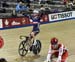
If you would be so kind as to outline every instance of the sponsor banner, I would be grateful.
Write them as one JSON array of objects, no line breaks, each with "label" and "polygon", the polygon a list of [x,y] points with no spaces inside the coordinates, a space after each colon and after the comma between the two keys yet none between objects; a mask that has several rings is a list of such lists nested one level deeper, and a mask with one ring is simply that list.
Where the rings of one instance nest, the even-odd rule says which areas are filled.
[{"label": "sponsor banner", "polygon": [[49,19],[48,15],[43,15],[41,19],[42,19],[43,22],[48,22],[49,20]]},{"label": "sponsor banner", "polygon": [[49,14],[49,21],[54,21],[66,19],[74,17],[73,16],[73,12],[71,11],[67,12],[65,12],[52,14]]},{"label": "sponsor banner", "polygon": [[[26,25],[31,24],[32,24],[31,20],[27,17],[21,17],[17,18],[6,18],[2,19],[3,24],[3,28],[8,28],[9,26],[9,28],[13,27]],[[49,20],[48,15],[43,15],[41,19],[42,19],[42,22],[48,22]]]},{"label": "sponsor banner", "polygon": [[4,29],[5,27],[9,27],[20,26],[27,24],[30,24],[29,18],[25,17],[20,17],[22,18],[8,18],[2,19],[3,23],[3,25]]},{"label": "sponsor banner", "polygon": [[73,18],[75,18],[75,12],[74,10],[72,16],[73,14]]},{"label": "sponsor banner", "polygon": [[3,28],[2,19],[0,19],[0,28]]}]

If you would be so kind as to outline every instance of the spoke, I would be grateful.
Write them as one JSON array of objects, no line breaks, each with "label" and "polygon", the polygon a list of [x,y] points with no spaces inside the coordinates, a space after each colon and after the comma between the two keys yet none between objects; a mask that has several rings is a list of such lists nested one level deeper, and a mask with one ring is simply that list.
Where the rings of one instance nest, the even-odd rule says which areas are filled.
[{"label": "spoke", "polygon": [[20,48],[19,50],[28,51],[24,48]]},{"label": "spoke", "polygon": [[19,53],[21,56],[25,56],[26,55],[28,50],[26,48],[27,46],[25,42],[24,41],[20,43],[19,48]]},{"label": "spoke", "polygon": [[24,49],[22,52],[22,55],[24,55]]},{"label": "spoke", "polygon": [[23,48],[18,49],[21,50],[23,50]]},{"label": "spoke", "polygon": [[29,51],[25,49],[24,49],[24,51]]},{"label": "spoke", "polygon": [[23,41],[21,45],[20,46],[20,47],[25,49],[25,43]]}]

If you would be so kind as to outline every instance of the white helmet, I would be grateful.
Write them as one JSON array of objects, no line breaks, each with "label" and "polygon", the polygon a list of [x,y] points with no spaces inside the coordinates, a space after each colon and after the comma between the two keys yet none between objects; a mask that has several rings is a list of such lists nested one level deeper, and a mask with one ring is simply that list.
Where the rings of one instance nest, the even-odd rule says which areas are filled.
[{"label": "white helmet", "polygon": [[37,10],[33,10],[33,13],[39,13],[39,11]]}]

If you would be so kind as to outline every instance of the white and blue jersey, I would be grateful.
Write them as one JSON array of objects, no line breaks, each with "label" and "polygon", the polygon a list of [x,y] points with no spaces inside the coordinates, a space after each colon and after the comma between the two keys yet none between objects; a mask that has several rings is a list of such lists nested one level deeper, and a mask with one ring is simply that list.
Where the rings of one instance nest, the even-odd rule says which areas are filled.
[{"label": "white and blue jersey", "polygon": [[35,32],[40,32],[40,22],[41,16],[32,14],[30,18],[30,20],[31,18],[33,23],[32,26],[33,24],[33,28],[32,31]]},{"label": "white and blue jersey", "polygon": [[38,16],[31,16],[31,18],[33,22],[33,27],[32,31],[39,32],[40,30],[40,18],[41,20],[40,16],[36,15]]}]

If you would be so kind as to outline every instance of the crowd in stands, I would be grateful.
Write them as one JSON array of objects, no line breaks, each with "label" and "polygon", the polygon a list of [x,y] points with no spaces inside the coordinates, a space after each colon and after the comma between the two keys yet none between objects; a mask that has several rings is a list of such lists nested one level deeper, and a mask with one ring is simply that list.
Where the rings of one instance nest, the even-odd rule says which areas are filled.
[{"label": "crowd in stands", "polygon": [[[60,0],[62,1],[58,0],[6,0],[8,1],[4,0],[3,1],[1,0],[0,4],[1,2],[0,7],[0,15],[2,15],[9,14],[8,18],[9,17],[14,16],[25,16],[27,14],[31,14],[34,9],[39,9],[40,12],[44,14],[59,13],[57,12],[70,11],[75,10],[75,0]],[[4,13],[5,14],[3,14],[3,13]],[[6,16],[5,15],[5,17],[6,17]]]}]

